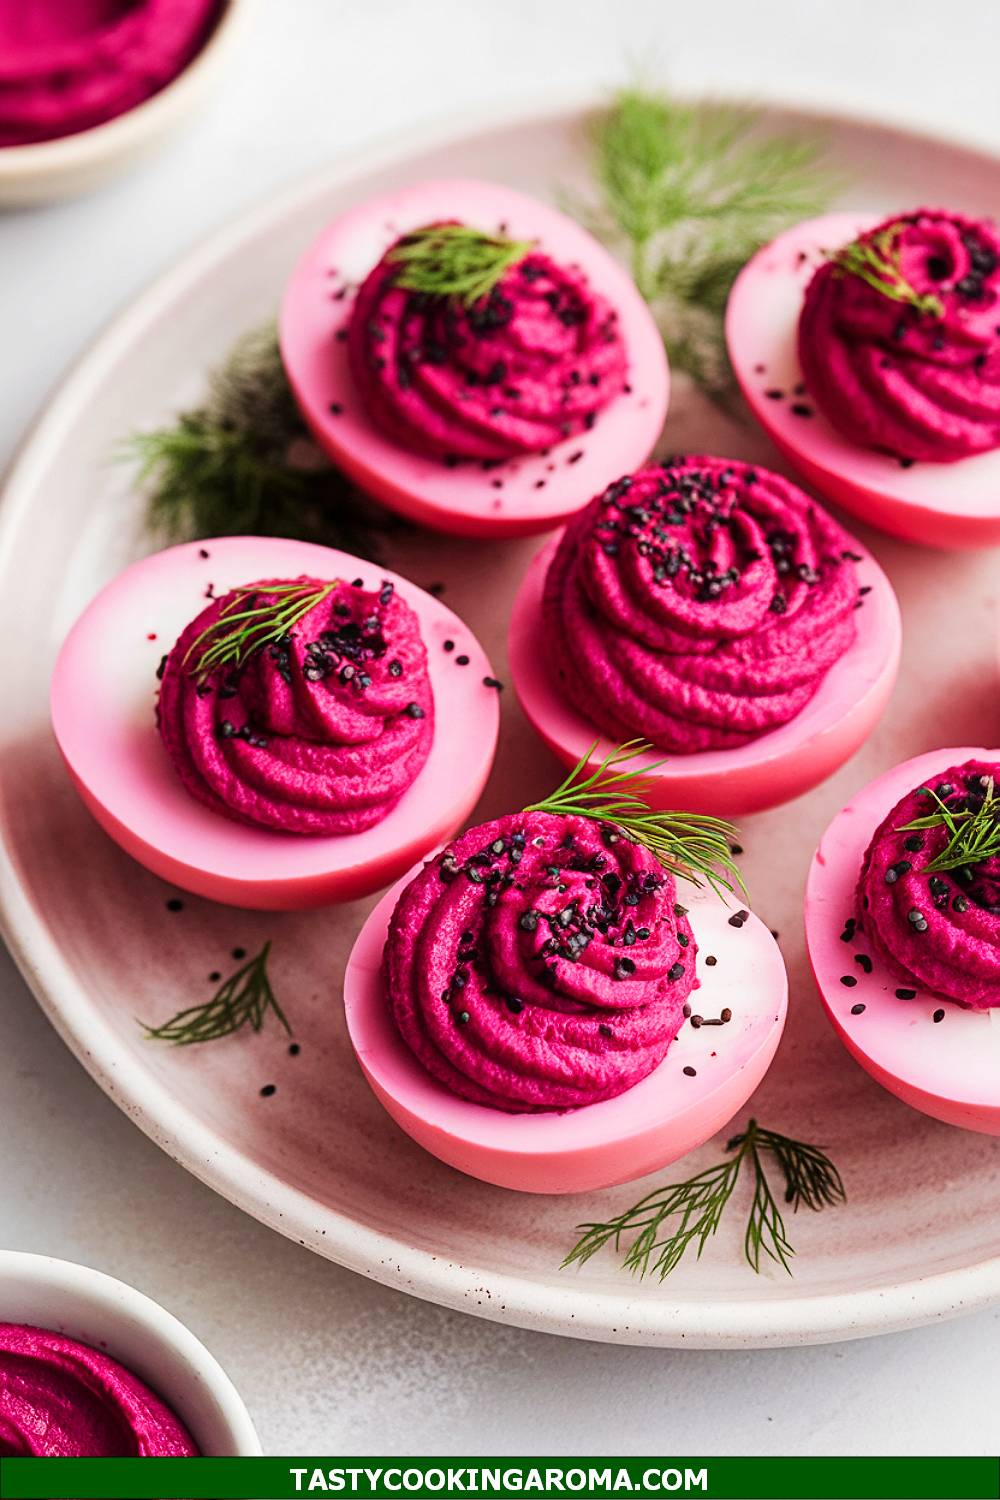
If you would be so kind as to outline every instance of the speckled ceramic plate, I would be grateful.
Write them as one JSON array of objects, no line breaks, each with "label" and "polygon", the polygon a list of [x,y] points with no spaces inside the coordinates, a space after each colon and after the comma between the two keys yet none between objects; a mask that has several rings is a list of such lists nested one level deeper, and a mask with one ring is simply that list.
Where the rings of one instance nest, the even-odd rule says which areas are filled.
[{"label": "speckled ceramic plate", "polygon": [[[644,1187],[628,1186],[576,1199],[523,1197],[458,1176],[404,1138],[374,1099],[355,1064],[341,1014],[340,973],[368,904],[277,917],[226,909],[191,898],[169,910],[175,892],[138,867],[103,835],[70,789],[48,727],[47,678],[56,647],[82,606],[122,565],[146,549],[139,502],[110,455],[128,429],[152,424],[199,393],[202,376],[239,334],[277,305],[285,274],[327,218],[363,195],[426,176],[478,174],[545,196],[583,181],[585,110],[576,107],[456,134],[454,130],[357,157],[240,221],[185,258],[117,320],[59,391],[22,453],[0,509],[0,598],[20,629],[3,644],[0,729],[0,885],[7,938],[52,1022],[109,1095],[163,1148],[224,1195],[301,1244],[396,1287],[485,1316],[558,1332],[640,1344],[742,1346],[839,1339],[937,1319],[1000,1297],[1000,1141],[937,1123],[889,1096],[852,1061],[827,1025],[806,966],[801,920],[802,889],[815,843],[834,812],[883,768],[939,744],[1000,742],[1000,693],[996,689],[995,556],[937,554],[863,532],[899,592],[904,618],[903,675],[886,717],[862,751],[828,783],[789,807],[745,821],[745,868],[759,915],[779,932],[791,975],[789,1023],[775,1064],[751,1105],[763,1123],[825,1145],[842,1169],[850,1201],[843,1208],[794,1220],[795,1277],[771,1270],[756,1278],[740,1260],[741,1214],[733,1212],[699,1264],[683,1265],[667,1283],[635,1283],[604,1255],[577,1272],[558,1269],[578,1221],[621,1211]],[[931,200],[981,214],[996,209],[996,159],[869,122],[828,119],[824,124],[857,208],[879,212]],[[480,544],[412,533],[392,538],[386,562],[421,584],[444,583],[446,602],[468,620],[504,676],[504,633],[512,596],[537,541]],[[196,1050],[166,1051],[144,1041],[135,1017],[157,1021],[209,994],[209,973],[272,938],[274,975],[302,1048],[292,1057],[278,1028]],[[480,810],[489,815],[536,798],[559,773],[506,692],[499,763]],[[753,425],[728,420],[677,382],[667,430],[668,445],[777,463],[774,452]],[[690,1158],[692,1171],[712,1161],[720,1140]]]}]

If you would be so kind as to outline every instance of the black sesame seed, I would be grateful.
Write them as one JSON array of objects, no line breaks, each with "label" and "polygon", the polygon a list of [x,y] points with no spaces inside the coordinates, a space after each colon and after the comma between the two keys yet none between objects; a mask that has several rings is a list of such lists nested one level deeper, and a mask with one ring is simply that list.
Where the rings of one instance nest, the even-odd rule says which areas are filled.
[{"label": "black sesame seed", "polygon": [[709,955],[704,958],[705,965],[711,967],[716,966],[717,962],[717,958],[713,955]]},{"label": "black sesame seed", "polygon": [[260,1088],[260,1096],[264,1098],[273,1096],[276,1092],[276,1084],[266,1084]]},{"label": "black sesame seed", "polygon": [[232,950],[232,955],[233,959],[238,960],[242,959],[246,957],[246,950],[241,947],[237,947]]},{"label": "black sesame seed", "polygon": [[288,1054],[294,1057],[299,1055],[301,1051],[301,1047],[299,1043],[293,1041],[288,1048]]},{"label": "black sesame seed", "polygon": [[853,987],[857,985],[858,981],[856,976],[848,974],[841,976],[840,980],[841,984],[847,987]]},{"label": "black sesame seed", "polygon": [[470,659],[466,654],[461,654],[455,658],[457,664],[461,666],[465,666],[469,664]]},{"label": "black sesame seed", "polygon": [[408,704],[404,711],[406,715],[412,719],[417,720],[421,719],[425,717],[425,713],[424,709],[415,703]]},{"label": "black sesame seed", "polygon": [[165,903],[167,911],[175,913],[183,910],[184,904],[180,898],[170,898]]},{"label": "black sesame seed", "polygon": [[895,993],[896,997],[902,1000],[910,1000],[915,999],[917,993],[915,989],[905,988],[896,988]]},{"label": "black sesame seed", "polygon": [[944,1019],[945,1013],[944,1008],[938,1008],[933,1014],[933,1022],[938,1023]]},{"label": "black sesame seed", "polygon": [[497,690],[502,690],[504,684],[498,679],[491,676],[483,676],[483,683],[486,687]]},{"label": "black sesame seed", "polygon": [[610,1038],[614,1035],[612,1029],[608,1024],[603,1023],[599,1025],[599,1033],[606,1038]]},{"label": "black sesame seed", "polygon": [[455,642],[450,639],[446,639],[443,643],[443,648],[445,652],[452,652],[455,648]]},{"label": "black sesame seed", "polygon": [[859,1002],[851,1007],[851,1015],[860,1015],[865,1011],[866,1007],[864,1003]]},{"label": "black sesame seed", "polygon": [[854,956],[856,962],[866,974],[871,974],[873,970],[872,960],[867,954],[857,953]]},{"label": "black sesame seed", "polygon": [[505,1003],[508,1010],[514,1014],[519,1014],[523,1009],[523,1001],[515,997],[508,997]]},{"label": "black sesame seed", "polygon": [[695,1068],[687,1064],[682,1070],[684,1075],[691,1077],[697,1076]]}]

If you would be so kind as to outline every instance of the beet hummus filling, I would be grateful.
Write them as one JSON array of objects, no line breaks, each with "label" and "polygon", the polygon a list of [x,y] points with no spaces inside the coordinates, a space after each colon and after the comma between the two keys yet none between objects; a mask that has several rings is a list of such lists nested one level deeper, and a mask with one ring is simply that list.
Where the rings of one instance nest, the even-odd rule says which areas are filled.
[{"label": "beet hummus filling", "polygon": [[349,326],[348,347],[352,375],[375,425],[402,447],[450,461],[469,459],[492,463],[537,453],[592,427],[601,411],[624,390],[628,364],[615,310],[591,288],[579,267],[559,264],[529,244],[486,292],[470,300],[403,287],[400,254],[417,235],[432,233],[433,226],[396,241],[366,278],[358,292]]},{"label": "beet hummus filling", "polygon": [[157,721],[164,745],[187,790],[201,803],[240,822],[302,834],[353,834],[380,823],[411,785],[429,756],[434,730],[434,709],[425,648],[415,613],[388,581],[376,592],[351,582],[301,579],[254,583],[216,599],[186,628],[162,665]]},{"label": "beet hummus filling", "polygon": [[631,1088],[658,1066],[685,1019],[685,1003],[695,986],[696,944],[683,906],[677,903],[674,879],[647,850],[608,825],[584,818],[534,812],[509,815],[468,831],[428,864],[403,892],[391,920],[384,961],[385,996],[403,1040],[423,1067],[455,1096],[507,1112],[571,1109],[612,1098]]},{"label": "beet hummus filling", "polygon": [[827,672],[854,643],[859,592],[849,537],[821,508],[789,481],[760,467],[712,457],[682,457],[652,465],[611,485],[567,526],[548,570],[543,599],[545,630],[540,645],[560,694],[581,709],[601,732],[620,741],[639,736],[674,754],[738,747],[793,719],[813,697]]},{"label": "beet hummus filling", "polygon": [[194,1456],[199,1451],[183,1424],[143,1382],[106,1353],[56,1332],[24,1325],[0,1324],[0,1457],[101,1457]]},{"label": "beet hummus filling", "polygon": [[137,106],[173,80],[199,52],[222,11],[222,0],[43,0],[0,0],[0,148],[60,138],[102,124]]},{"label": "beet hummus filling", "polygon": [[842,434],[860,445],[884,449],[905,461],[953,461],[1000,447],[1000,233],[994,223],[923,209],[887,220],[836,252],[817,270],[806,291],[798,329],[799,359],[807,386],[820,409]]},{"label": "beet hummus filling", "polygon": [[[909,986],[919,986],[966,1007],[985,1009],[1000,1005],[1000,853],[1000,834],[996,830],[993,787],[1000,774],[1000,764],[973,760],[946,770],[900,799],[875,833],[865,855],[857,889],[858,918],[872,949],[893,975]],[[953,842],[952,826],[968,837],[971,819],[981,830],[984,810],[992,826],[978,843],[985,857],[964,863],[964,850]]]}]

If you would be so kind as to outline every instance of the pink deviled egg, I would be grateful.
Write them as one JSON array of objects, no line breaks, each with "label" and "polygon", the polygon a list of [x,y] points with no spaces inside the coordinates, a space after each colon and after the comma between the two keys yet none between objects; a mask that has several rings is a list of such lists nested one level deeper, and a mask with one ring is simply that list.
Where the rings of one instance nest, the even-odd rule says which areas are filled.
[{"label": "pink deviled egg", "polygon": [[422,524],[460,535],[514,535],[546,530],[576,511],[595,490],[646,459],[660,435],[667,407],[670,380],[662,340],[648,308],[625,271],[587,231],[553,208],[499,184],[450,178],[406,187],[353,207],[327,226],[293,269],[279,317],[282,355],[296,398],[320,446],[367,492]]},{"label": "pink deviled egg", "polygon": [[535,810],[502,817],[465,833],[384,897],[364,926],[347,966],[344,992],[349,1033],[365,1076],[384,1107],[405,1132],[438,1159],[472,1176],[508,1188],[541,1193],[572,1193],[628,1181],[664,1166],[701,1144],[737,1113],[763,1077],[780,1039],[786,1011],[787,981],[781,954],[767,927],[734,901],[674,879],[650,850],[611,825],[585,817]]},{"label": "pink deviled egg", "polygon": [[533,559],[514,605],[509,639],[512,677],[521,704],[534,729],[568,766],[593,746],[590,763],[597,765],[615,744],[638,737],[651,743],[647,767],[659,760],[648,795],[654,804],[729,816],[776,805],[801,794],[828,776],[857,750],[881,715],[898,674],[901,631],[898,605],[891,585],[874,558],[818,504],[789,481],[757,465],[716,457],[690,456],[666,459],[612,484]]},{"label": "pink deviled egg", "polygon": [[468,628],[447,607],[398,575],[333,549],[282,538],[230,537],[173,547],[134,564],[103,590],[78,619],[59,653],[50,693],[55,734],[74,783],[102,827],[142,864],[184,889],[230,904],[278,911],[359,897],[387,884],[458,828],[476,803],[491,768],[498,732],[498,685],[484,652]]},{"label": "pink deviled egg", "polygon": [[922,209],[877,220],[869,215],[836,212],[797,225],[758,252],[737,277],[727,309],[727,338],[731,362],[753,414],[791,463],[821,492],[874,525],[905,538],[940,547],[982,546],[1000,541],[1000,232],[992,223],[938,210]]},{"label": "pink deviled egg", "polygon": [[908,1104],[946,1122],[990,1134],[1000,1134],[1000,826],[994,784],[1000,773],[1000,750],[951,748],[924,754],[893,768],[862,789],[829,825],[813,860],[806,892],[806,936],[812,967],[827,1014],[848,1050],[876,1080]]}]

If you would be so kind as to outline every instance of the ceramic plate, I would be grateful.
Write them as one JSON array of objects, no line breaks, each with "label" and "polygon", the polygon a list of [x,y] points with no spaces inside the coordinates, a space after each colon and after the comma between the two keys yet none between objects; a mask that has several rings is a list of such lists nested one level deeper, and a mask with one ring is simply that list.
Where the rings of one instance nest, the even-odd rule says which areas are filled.
[{"label": "ceramic plate", "polygon": [[[905,635],[902,679],[884,721],[861,752],[827,784],[787,808],[745,820],[743,862],[758,913],[779,933],[791,976],[790,1018],[777,1060],[751,1106],[764,1124],[824,1145],[842,1170],[850,1200],[844,1208],[794,1219],[795,1273],[752,1274],[740,1259],[742,1214],[733,1212],[699,1264],[684,1264],[665,1284],[632,1281],[604,1254],[577,1272],[558,1269],[579,1221],[619,1212],[652,1183],[572,1199],[523,1197],[464,1178],[425,1154],[398,1131],[369,1092],[351,1053],[341,1010],[340,974],[368,903],[303,914],[244,913],[185,897],[179,912],[166,905],[177,893],[137,866],[102,834],[69,786],[48,727],[48,676],[56,648],[85,602],[123,565],[151,547],[126,470],[108,460],[128,430],[154,424],[199,395],[203,375],[240,334],[276,307],[286,273],[327,218],[364,196],[424,177],[479,175],[545,196],[585,184],[585,110],[576,107],[397,144],[353,159],[239,221],[188,256],[123,313],[60,389],[21,454],[0,512],[0,592],[8,619],[0,717],[0,884],[7,939],[52,1022],[104,1089],[163,1148],[222,1194],[301,1244],[395,1287],[485,1316],[566,1334],[654,1345],[745,1346],[839,1339],[934,1320],[1000,1297],[1000,1142],[934,1122],[887,1095],[848,1056],[827,1024],[806,968],[801,916],[802,889],[814,846],[833,813],[880,770],[939,744],[1000,742],[992,554],[938,555],[862,530],[901,595]],[[996,209],[996,159],[867,121],[811,120],[824,128],[855,207],[876,214],[930,200],[980,214]],[[385,561],[423,586],[444,584],[444,601],[469,621],[504,677],[506,623],[512,597],[538,539],[486,545],[412,533],[393,536]],[[294,1057],[278,1028],[194,1050],[169,1051],[145,1041],[135,1018],[156,1021],[209,995],[209,972],[233,967],[232,948],[254,949],[273,939],[272,973],[302,1048]],[[487,816],[536,799],[562,774],[523,720],[507,688],[497,770],[479,809]],[[767,441],[751,424],[725,418],[677,381],[667,428],[668,445],[779,464]],[[717,1158],[722,1138],[690,1158],[691,1171]],[[774,124],[800,126],[809,120],[775,111]]]}]

